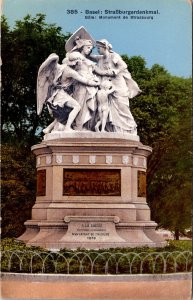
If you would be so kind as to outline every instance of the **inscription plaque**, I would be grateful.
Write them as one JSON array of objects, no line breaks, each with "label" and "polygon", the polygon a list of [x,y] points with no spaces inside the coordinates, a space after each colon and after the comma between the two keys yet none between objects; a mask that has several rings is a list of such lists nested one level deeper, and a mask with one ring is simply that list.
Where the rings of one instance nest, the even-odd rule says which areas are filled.
[{"label": "inscription plaque", "polygon": [[138,197],[146,197],[146,172],[142,171],[138,171]]},{"label": "inscription plaque", "polygon": [[124,240],[120,237],[116,231],[115,224],[119,222],[119,217],[115,216],[64,216],[64,222],[68,224],[68,228],[67,232],[64,236],[60,241],[64,242],[76,242],[78,239],[78,242],[97,242],[101,243],[106,242],[123,242]]},{"label": "inscription plaque", "polygon": [[80,236],[85,238],[88,240],[95,240],[102,237],[108,237],[110,234],[108,227],[109,224],[105,223],[92,223],[87,222],[83,223],[79,223],[81,224],[79,226],[75,226],[73,227],[73,231],[71,232],[72,236],[75,236],[79,238]]},{"label": "inscription plaque", "polygon": [[44,169],[42,170],[38,170],[37,173],[37,196],[45,196],[46,194],[46,170]]},{"label": "inscription plaque", "polygon": [[106,195],[109,196],[121,196],[121,175],[120,170],[116,169],[107,170],[89,169],[63,169],[63,195],[78,196],[82,196],[86,195],[93,196],[97,195],[102,196]]}]

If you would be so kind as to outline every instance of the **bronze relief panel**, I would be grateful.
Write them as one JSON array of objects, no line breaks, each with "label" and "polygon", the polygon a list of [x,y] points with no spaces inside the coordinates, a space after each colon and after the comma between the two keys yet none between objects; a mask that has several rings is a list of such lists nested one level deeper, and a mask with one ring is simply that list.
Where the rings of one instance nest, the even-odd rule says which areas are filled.
[{"label": "bronze relief panel", "polygon": [[42,170],[38,170],[37,173],[37,196],[45,196],[46,194],[46,170],[44,169]]},{"label": "bronze relief panel", "polygon": [[117,169],[106,170],[94,169],[63,169],[63,195],[78,196],[121,196],[121,170]]}]

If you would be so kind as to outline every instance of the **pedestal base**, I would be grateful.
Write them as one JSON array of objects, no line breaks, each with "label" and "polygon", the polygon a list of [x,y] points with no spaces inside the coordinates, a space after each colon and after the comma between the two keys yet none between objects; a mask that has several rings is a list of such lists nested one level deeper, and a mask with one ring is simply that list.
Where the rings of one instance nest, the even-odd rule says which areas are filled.
[{"label": "pedestal base", "polygon": [[24,241],[29,245],[41,246],[50,249],[58,250],[62,248],[74,249],[78,248],[95,249],[116,248],[144,246],[161,247],[165,245],[164,241],[155,231],[157,224],[150,220],[150,211],[146,201],[146,163],[147,157],[151,152],[151,148],[143,145],[139,142],[137,137],[118,133],[113,139],[113,133],[98,134],[86,132],[78,134],[72,133],[55,140],[53,135],[47,135],[41,144],[33,146],[32,150],[37,157],[37,199],[32,211],[32,219],[25,223],[26,231],[19,239]]},{"label": "pedestal base", "polygon": [[100,216],[84,219],[86,218],[80,216],[78,220],[71,221],[67,224],[59,223],[39,223],[35,226],[29,222],[24,223],[27,228],[25,233],[19,239],[27,243],[27,245],[39,246],[53,250],[58,250],[63,248],[72,249],[82,248],[89,249],[103,249],[112,248],[139,247],[143,246],[156,247],[161,247],[165,246],[165,242],[155,231],[156,223],[150,221],[146,223],[142,222],[126,223],[119,223],[115,224],[111,219],[117,217],[100,217]]}]

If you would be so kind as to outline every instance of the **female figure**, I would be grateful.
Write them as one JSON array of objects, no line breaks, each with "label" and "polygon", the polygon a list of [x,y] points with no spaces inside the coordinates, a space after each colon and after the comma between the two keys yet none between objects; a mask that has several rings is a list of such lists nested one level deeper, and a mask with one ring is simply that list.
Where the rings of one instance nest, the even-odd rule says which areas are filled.
[{"label": "female figure", "polygon": [[101,81],[108,79],[111,75],[112,84],[115,90],[114,93],[109,95],[109,109],[108,122],[106,126],[106,131],[122,132],[126,132],[134,134],[137,134],[137,126],[132,115],[130,111],[129,104],[129,98],[132,98],[141,92],[136,82],[131,78],[131,74],[128,72],[126,63],[122,59],[120,55],[112,51],[112,47],[107,40],[104,39],[96,42],[97,48],[100,55],[92,56],[91,57],[92,60],[96,61],[99,68],[105,71],[109,75],[101,77]]}]

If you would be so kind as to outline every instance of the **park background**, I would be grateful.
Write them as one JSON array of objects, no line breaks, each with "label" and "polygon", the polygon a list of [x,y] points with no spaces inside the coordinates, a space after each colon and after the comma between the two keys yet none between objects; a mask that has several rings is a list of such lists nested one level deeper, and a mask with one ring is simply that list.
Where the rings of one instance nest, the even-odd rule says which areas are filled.
[{"label": "park background", "polygon": [[[192,68],[191,57],[191,5],[189,1],[183,0],[161,0],[157,1],[129,0],[116,1],[112,0],[102,1],[73,0],[69,1],[53,0],[5,0],[3,4],[2,33],[2,188],[2,237],[9,237],[14,238],[19,236],[25,231],[24,222],[30,217],[36,194],[36,180],[35,159],[30,150],[31,146],[42,140],[42,130],[51,120],[45,108],[40,118],[36,113],[36,80],[39,67],[49,54],[54,52],[58,54],[61,62],[65,55],[64,45],[70,34],[83,25],[95,39],[107,38],[112,44],[114,51],[120,54],[126,62],[134,80],[138,83],[143,93],[130,101],[131,111],[136,121],[141,142],[152,147],[153,152],[148,161],[147,186],[147,200],[152,212],[152,219],[156,221],[159,227],[174,231],[176,240],[181,235],[191,235],[191,169],[192,155],[191,132],[191,72]],[[158,11],[159,14],[152,15],[154,19],[110,19],[85,19],[85,10],[99,10],[103,13],[105,9],[112,10],[139,10]],[[78,13],[67,13],[68,10],[73,11],[78,10]]]}]

